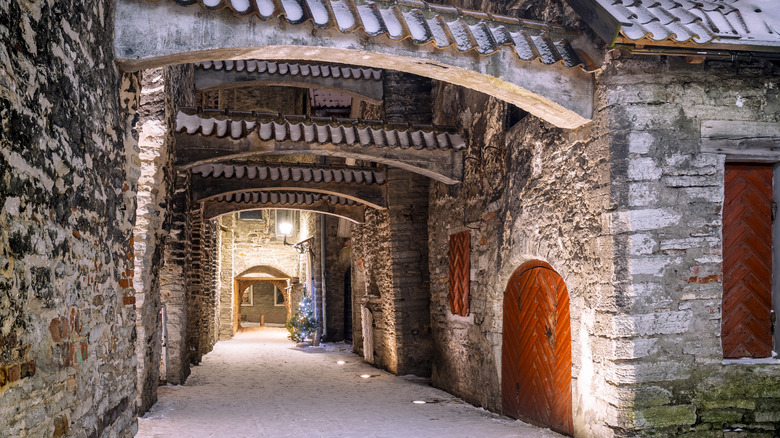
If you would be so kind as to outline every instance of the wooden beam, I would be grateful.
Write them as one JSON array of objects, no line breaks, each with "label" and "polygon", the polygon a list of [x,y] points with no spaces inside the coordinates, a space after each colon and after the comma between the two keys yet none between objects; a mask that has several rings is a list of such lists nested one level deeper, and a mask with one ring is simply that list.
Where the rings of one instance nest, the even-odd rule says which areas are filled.
[{"label": "wooden beam", "polygon": [[701,129],[701,153],[711,153],[727,155],[731,161],[780,162],[780,123],[776,122],[732,121],[707,120],[702,122]]}]

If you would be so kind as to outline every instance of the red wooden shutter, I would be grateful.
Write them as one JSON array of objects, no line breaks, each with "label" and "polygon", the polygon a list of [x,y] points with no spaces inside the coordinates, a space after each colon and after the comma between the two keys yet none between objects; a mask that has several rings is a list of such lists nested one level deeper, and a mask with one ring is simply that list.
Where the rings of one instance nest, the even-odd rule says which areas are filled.
[{"label": "red wooden shutter", "polygon": [[771,165],[727,165],[725,171],[725,197],[723,209],[723,291],[722,314],[722,338],[723,354],[725,358],[753,357],[757,358],[770,357],[772,349],[771,317],[772,295],[772,209],[773,191],[772,182],[773,170]]},{"label": "red wooden shutter", "polygon": [[470,247],[470,231],[465,231],[450,236],[449,247],[449,282],[450,288],[448,296],[452,313],[462,316],[467,316],[469,312]]},{"label": "red wooden shutter", "polygon": [[564,434],[573,435],[572,391],[571,386],[571,336],[568,292],[562,278],[546,263],[537,261],[525,264],[511,277],[505,294],[504,303],[502,355],[502,407],[505,414],[549,427]]}]

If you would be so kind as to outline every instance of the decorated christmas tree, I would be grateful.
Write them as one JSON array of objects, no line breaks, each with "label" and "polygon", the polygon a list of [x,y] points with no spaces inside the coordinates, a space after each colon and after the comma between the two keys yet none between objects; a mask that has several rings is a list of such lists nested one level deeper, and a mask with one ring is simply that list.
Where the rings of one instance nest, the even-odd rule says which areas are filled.
[{"label": "decorated christmas tree", "polygon": [[290,338],[294,341],[299,342],[303,341],[307,339],[312,339],[316,329],[316,322],[314,316],[314,312],[311,294],[308,294],[304,287],[302,298],[298,306],[294,311],[292,317],[286,322],[286,327],[290,334]]}]

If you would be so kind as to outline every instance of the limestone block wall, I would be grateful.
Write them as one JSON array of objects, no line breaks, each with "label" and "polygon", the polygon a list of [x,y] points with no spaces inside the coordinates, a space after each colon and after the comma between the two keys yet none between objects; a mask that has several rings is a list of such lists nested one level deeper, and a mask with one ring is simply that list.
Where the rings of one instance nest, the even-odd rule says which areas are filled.
[{"label": "limestone block wall", "polygon": [[0,435],[17,437],[66,436],[132,437],[136,429],[134,402],[136,398],[134,299],[132,286],[133,250],[132,235],[138,167],[137,133],[131,131],[140,92],[140,75],[121,75],[113,65],[113,2],[99,1],[63,5],[49,1],[0,3],[0,130],[0,340]]},{"label": "limestone block wall", "polygon": [[[601,212],[611,209],[609,147],[601,128],[604,104],[598,106],[594,126],[575,131],[557,129],[504,103],[475,92],[439,83],[434,89],[435,124],[455,124],[463,129],[469,146],[464,159],[464,182],[458,186],[431,184],[429,210],[430,310],[433,339],[432,380],[434,384],[489,410],[501,412],[501,359],[504,293],[511,274],[527,260],[547,261],[564,278],[570,298],[574,421],[576,436],[610,436],[614,433],[607,425],[607,419],[615,415],[607,379],[612,363],[595,348],[593,313],[601,303],[600,295],[611,295],[614,251],[609,237],[602,228]],[[453,315],[448,301],[449,235],[470,231],[470,314],[465,317]]]},{"label": "limestone block wall", "polygon": [[630,315],[596,314],[596,330],[603,354],[620,361],[610,371],[609,382],[620,389],[619,397],[631,397],[615,423],[629,433],[634,430],[680,435],[705,430],[741,429],[745,433],[780,434],[780,364],[724,364],[720,339],[723,284],[721,235],[724,177],[724,162],[734,157],[701,153],[701,124],[706,120],[779,122],[780,78],[777,67],[767,63],[740,63],[709,61],[699,65],[686,64],[681,59],[649,57],[631,58],[615,56],[601,80],[609,110],[609,141],[614,155],[626,158],[613,164],[612,198],[620,207],[603,215],[605,224],[615,236],[615,244],[625,260],[616,272],[615,305],[629,310]]}]

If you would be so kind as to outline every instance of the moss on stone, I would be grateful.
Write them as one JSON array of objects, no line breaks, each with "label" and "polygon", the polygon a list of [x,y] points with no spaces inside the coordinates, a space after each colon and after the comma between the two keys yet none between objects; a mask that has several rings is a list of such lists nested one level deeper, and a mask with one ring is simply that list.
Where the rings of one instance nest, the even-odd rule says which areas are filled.
[{"label": "moss on stone", "polygon": [[692,405],[680,405],[676,406],[661,406],[639,409],[636,418],[636,424],[641,427],[664,428],[672,426],[689,425],[695,424],[697,419],[696,412],[696,407]]}]

